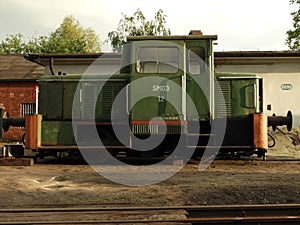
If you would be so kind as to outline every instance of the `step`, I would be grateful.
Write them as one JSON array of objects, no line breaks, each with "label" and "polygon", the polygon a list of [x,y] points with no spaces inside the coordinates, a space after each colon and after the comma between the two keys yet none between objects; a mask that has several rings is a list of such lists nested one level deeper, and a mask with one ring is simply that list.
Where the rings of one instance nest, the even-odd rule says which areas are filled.
[{"label": "step", "polygon": [[0,166],[30,166],[34,165],[34,160],[31,158],[23,158],[7,157],[0,157]]},{"label": "step", "polygon": [[215,136],[215,134],[206,134],[192,133],[188,133],[187,136],[193,136],[206,137]]}]

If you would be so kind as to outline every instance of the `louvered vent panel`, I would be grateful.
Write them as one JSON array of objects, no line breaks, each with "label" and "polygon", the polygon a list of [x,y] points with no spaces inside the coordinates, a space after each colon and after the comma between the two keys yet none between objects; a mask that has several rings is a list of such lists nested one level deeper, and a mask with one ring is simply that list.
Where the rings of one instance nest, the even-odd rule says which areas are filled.
[{"label": "louvered vent panel", "polygon": [[110,118],[112,105],[113,105],[113,98],[114,90],[113,90],[111,85],[105,84],[102,90],[102,114],[106,117]]},{"label": "louvered vent panel", "polygon": [[220,87],[221,91],[216,88],[216,95],[215,93],[216,101],[216,116],[219,117],[223,117],[230,116],[231,114],[231,81],[229,80],[222,80],[218,82]]},{"label": "louvered vent panel", "polygon": [[96,97],[97,97],[96,95],[97,85],[90,83],[83,83],[82,88],[82,115],[83,119],[94,119],[93,116],[92,116],[95,109]]},{"label": "louvered vent panel", "polygon": [[[133,134],[164,134],[165,129],[165,125],[149,124],[145,124],[141,125],[132,125],[131,128]],[[180,134],[181,132],[182,126],[180,125],[167,125],[167,134]]]}]

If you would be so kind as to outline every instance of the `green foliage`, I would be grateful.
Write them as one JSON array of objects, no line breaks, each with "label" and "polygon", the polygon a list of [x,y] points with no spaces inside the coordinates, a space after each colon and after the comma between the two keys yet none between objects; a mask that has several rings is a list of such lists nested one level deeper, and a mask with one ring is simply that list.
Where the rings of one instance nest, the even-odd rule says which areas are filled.
[{"label": "green foliage", "polygon": [[98,52],[101,50],[100,45],[99,38],[91,28],[84,29],[79,23],[73,16],[65,17],[61,25],[55,31],[51,33],[48,41],[47,50],[48,53],[85,53]]},{"label": "green foliage", "polygon": [[292,4],[296,6],[298,6],[298,10],[291,13],[291,14],[293,18],[293,29],[289,30],[286,32],[287,36],[285,43],[287,44],[290,49],[294,50],[298,50],[300,47],[300,10],[299,3],[300,5],[300,0],[290,0],[290,4]]},{"label": "green foliage", "polygon": [[32,36],[27,43],[25,43],[23,52],[21,53],[48,53],[46,52],[45,51],[45,46],[47,46],[48,40],[49,39],[45,36],[37,36],[37,34],[36,34]]},{"label": "green foliage", "polygon": [[166,16],[160,8],[155,14],[154,20],[147,20],[141,10],[137,9],[133,16],[129,16],[122,14],[122,18],[120,20],[116,31],[112,31],[108,33],[108,42],[109,40],[114,51],[120,52],[122,46],[126,41],[126,36],[138,36],[157,35],[155,36],[164,35],[171,35],[170,29],[165,28],[166,20]]},{"label": "green foliage", "polygon": [[83,28],[76,19],[72,16],[67,16],[60,25],[57,29],[48,36],[40,36],[34,35],[26,42],[23,35],[19,33],[14,35],[8,35],[0,44],[0,53],[14,54],[35,53],[87,53],[100,52],[101,50],[99,36],[95,34],[94,30],[90,28]]},{"label": "green foliage", "polygon": [[23,35],[19,33],[12,35],[14,34],[7,35],[7,37],[1,42],[0,49],[0,53],[9,54],[14,54],[23,53],[25,49],[26,44],[25,44]]}]

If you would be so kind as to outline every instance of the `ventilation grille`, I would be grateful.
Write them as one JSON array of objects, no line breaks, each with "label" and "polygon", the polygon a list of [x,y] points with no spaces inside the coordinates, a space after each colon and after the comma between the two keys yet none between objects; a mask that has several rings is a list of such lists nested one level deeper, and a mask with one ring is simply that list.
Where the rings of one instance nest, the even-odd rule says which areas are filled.
[{"label": "ventilation grille", "polygon": [[216,88],[216,94],[215,92],[216,102],[216,116],[219,117],[226,117],[231,115],[231,81],[229,80],[222,80],[218,82],[218,83],[221,90],[218,89],[220,88]]},{"label": "ventilation grille", "polygon": [[[164,125],[151,124],[135,125],[137,124],[133,125],[132,124],[131,129],[133,134],[163,134],[165,129],[164,126]],[[182,126],[180,125],[167,125],[167,134],[180,134],[181,132]]]},{"label": "ventilation grille", "polygon": [[97,96],[96,93],[97,89],[97,85],[96,84],[88,83],[83,83],[82,88],[82,118],[85,119],[94,119],[92,115],[94,114],[95,109],[95,105]]},{"label": "ventilation grille", "polygon": [[[82,108],[81,107],[82,115],[82,119],[96,119],[92,117],[93,113],[96,117],[103,119],[111,119],[112,106],[117,95],[124,86],[124,84],[112,83],[108,82],[104,84],[93,82],[87,82],[82,84],[81,102]],[[100,87],[101,89],[100,94],[99,91]]]},{"label": "ventilation grille", "polygon": [[113,90],[111,85],[107,85],[107,84],[103,86],[102,91],[102,115],[106,117],[107,115],[110,119],[112,105],[113,103],[114,98],[113,93],[114,95]]}]

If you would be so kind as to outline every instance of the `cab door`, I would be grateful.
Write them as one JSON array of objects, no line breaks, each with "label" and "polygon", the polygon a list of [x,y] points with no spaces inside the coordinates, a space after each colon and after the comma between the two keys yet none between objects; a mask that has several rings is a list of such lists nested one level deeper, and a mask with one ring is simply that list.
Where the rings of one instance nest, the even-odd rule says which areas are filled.
[{"label": "cab door", "polygon": [[[210,104],[212,96],[211,93],[211,77],[210,64],[211,62],[209,44],[209,40],[189,40],[186,44],[186,82],[186,91],[188,96],[187,100],[187,121],[205,121],[210,120],[211,112],[211,106]],[[197,108],[196,112],[193,110],[193,106]]]}]

